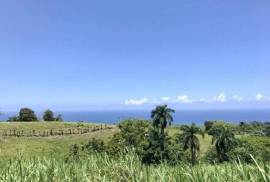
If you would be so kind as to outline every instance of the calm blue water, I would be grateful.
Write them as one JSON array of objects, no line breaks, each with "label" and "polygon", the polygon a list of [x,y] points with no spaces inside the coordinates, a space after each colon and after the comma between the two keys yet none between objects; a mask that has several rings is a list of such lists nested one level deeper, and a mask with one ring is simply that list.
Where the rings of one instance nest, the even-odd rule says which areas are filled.
[{"label": "calm blue water", "polygon": [[[270,121],[270,110],[183,110],[181,111],[177,111],[174,115],[174,124],[189,124],[193,122],[199,124],[203,124],[204,121],[209,120],[221,120],[236,123],[242,121]],[[71,111],[64,111],[59,113],[63,115],[62,116],[65,121],[78,121],[93,122],[112,123],[116,123],[123,119],[130,118],[150,119],[150,111]],[[7,118],[16,114],[15,112],[8,112],[0,116],[0,121],[6,120]],[[37,113],[40,118],[42,113]]]}]

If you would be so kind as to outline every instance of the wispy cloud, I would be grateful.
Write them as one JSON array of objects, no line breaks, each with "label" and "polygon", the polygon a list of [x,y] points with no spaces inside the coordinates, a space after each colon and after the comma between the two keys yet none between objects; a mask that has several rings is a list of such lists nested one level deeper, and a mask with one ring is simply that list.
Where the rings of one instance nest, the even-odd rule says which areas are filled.
[{"label": "wispy cloud", "polygon": [[183,96],[178,96],[177,98],[173,100],[173,102],[186,103],[190,103],[194,102],[190,99],[189,98],[187,95],[181,95]]},{"label": "wispy cloud", "polygon": [[227,98],[225,94],[223,93],[222,93],[218,95],[213,97],[211,100],[211,101],[216,102],[224,103],[227,102]]},{"label": "wispy cloud", "polygon": [[270,101],[270,97],[265,96],[261,94],[258,94],[255,96],[255,100],[258,102],[265,102]]},{"label": "wispy cloud", "polygon": [[236,95],[235,94],[232,98],[233,102],[234,101],[240,102],[244,100],[244,98],[240,96]]},{"label": "wispy cloud", "polygon": [[256,98],[257,101],[261,101],[264,100],[264,96],[261,94],[257,94],[255,98]]},{"label": "wispy cloud", "polygon": [[170,101],[172,99],[169,97],[162,97],[162,100],[165,101]]},{"label": "wispy cloud", "polygon": [[217,95],[212,97],[202,97],[198,99],[192,99],[187,95],[180,95],[176,97],[169,97],[165,96],[160,98],[160,99],[155,98],[153,99],[144,98],[136,100],[137,99],[129,99],[125,101],[126,106],[127,105],[139,105],[147,103],[154,104],[165,103],[163,102],[170,103],[188,104],[197,103],[204,103],[208,104],[219,103],[225,103],[230,102],[228,103],[239,102],[270,102],[270,97],[265,96],[261,94],[258,94],[252,97],[245,98],[241,96],[238,95],[228,96],[224,93],[221,93]]},{"label": "wispy cloud", "polygon": [[140,105],[145,103],[148,102],[148,98],[143,98],[141,99],[137,99],[139,100],[133,99],[129,99],[125,101],[125,105]]}]

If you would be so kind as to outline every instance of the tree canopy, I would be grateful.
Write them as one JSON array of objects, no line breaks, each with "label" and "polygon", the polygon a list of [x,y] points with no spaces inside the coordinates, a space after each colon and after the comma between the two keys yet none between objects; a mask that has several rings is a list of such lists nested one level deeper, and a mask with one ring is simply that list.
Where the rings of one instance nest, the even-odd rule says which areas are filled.
[{"label": "tree canopy", "polygon": [[37,116],[36,116],[34,111],[29,108],[24,108],[20,109],[18,120],[21,121],[31,122],[32,121],[38,121],[38,120]]}]

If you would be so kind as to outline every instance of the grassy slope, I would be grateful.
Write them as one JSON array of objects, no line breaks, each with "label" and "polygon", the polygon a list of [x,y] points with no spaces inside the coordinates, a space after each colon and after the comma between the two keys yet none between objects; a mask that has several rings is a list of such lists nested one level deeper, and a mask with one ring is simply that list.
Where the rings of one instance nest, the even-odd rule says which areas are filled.
[{"label": "grassy slope", "polygon": [[95,125],[90,123],[72,123],[48,122],[50,123],[38,122],[40,123],[34,122],[36,123],[0,123],[0,157],[13,157],[20,153],[26,156],[31,156],[34,154],[38,156],[63,155],[67,154],[70,144],[79,144],[87,142],[90,138],[94,137],[101,138],[105,139],[113,135],[116,130],[115,128],[109,130],[99,131],[94,132],[80,135],[62,136],[40,137],[3,137],[2,134],[3,130],[22,129],[20,130],[29,131],[33,130],[40,131],[48,130],[52,129],[56,130],[61,129],[78,128],[78,127],[82,128]]},{"label": "grassy slope", "polygon": [[23,130],[27,131],[36,130],[41,130],[60,129],[67,129],[72,128],[93,126],[95,124],[93,123],[85,123],[67,122],[1,122],[0,125],[0,133],[2,133],[4,129],[5,130],[14,130],[12,129],[19,130]]}]

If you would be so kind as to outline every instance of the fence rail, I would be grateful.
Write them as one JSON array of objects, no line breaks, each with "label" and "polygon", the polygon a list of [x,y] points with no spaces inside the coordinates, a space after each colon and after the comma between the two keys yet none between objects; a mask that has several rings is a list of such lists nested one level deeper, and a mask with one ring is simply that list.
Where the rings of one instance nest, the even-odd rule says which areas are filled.
[{"label": "fence rail", "polygon": [[60,129],[56,129],[38,130],[26,130],[28,131],[12,129],[8,130],[3,130],[2,135],[4,137],[42,137],[57,136],[76,135],[80,135],[93,132],[111,129],[113,128],[110,126],[104,125],[100,125],[98,126],[93,126],[81,128],[76,128]]}]

